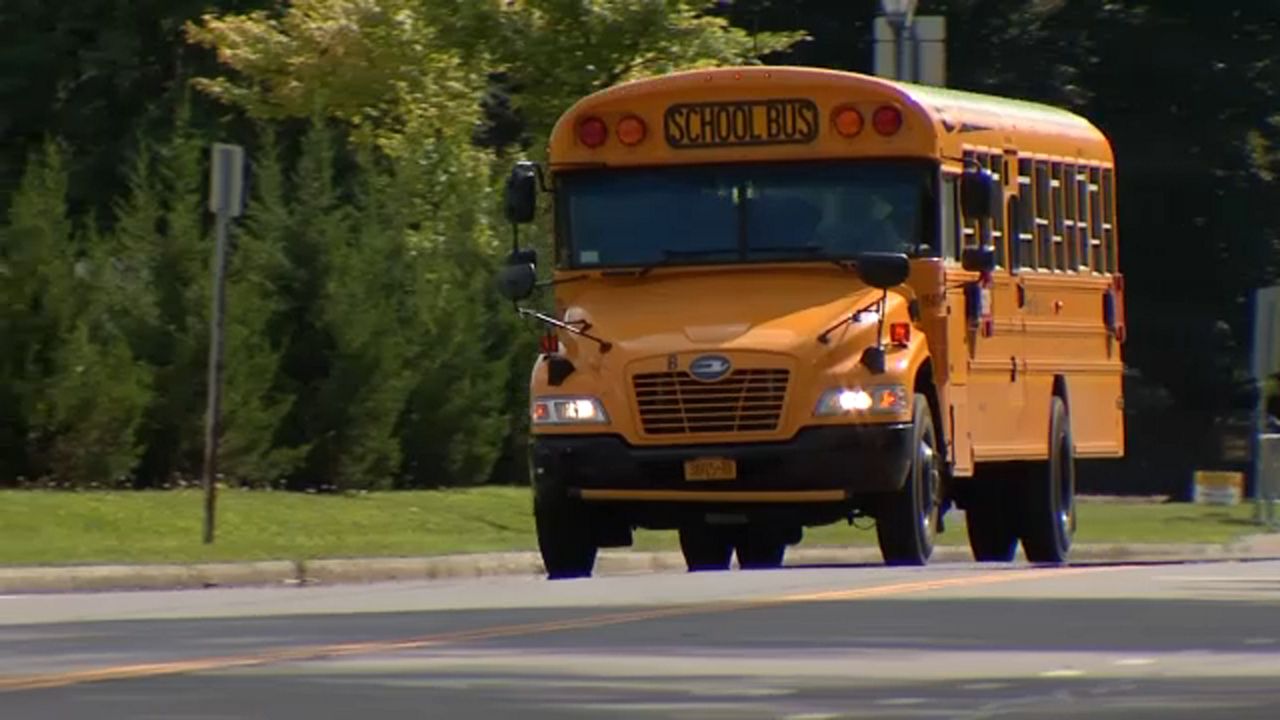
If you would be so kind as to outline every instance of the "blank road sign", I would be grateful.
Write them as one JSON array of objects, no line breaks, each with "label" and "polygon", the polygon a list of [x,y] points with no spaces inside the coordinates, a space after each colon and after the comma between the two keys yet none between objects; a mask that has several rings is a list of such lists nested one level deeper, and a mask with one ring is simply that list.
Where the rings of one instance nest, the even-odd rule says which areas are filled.
[{"label": "blank road sign", "polygon": [[237,217],[241,214],[243,206],[244,164],[244,152],[241,146],[231,144],[215,143],[211,149],[209,206],[210,212],[222,214],[231,217]]}]

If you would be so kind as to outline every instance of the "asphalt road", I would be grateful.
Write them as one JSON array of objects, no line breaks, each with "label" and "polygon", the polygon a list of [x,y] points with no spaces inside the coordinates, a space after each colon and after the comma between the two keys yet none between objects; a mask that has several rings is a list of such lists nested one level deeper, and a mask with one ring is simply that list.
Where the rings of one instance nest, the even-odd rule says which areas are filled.
[{"label": "asphalt road", "polygon": [[876,567],[803,568],[694,575],[667,573],[560,582],[518,577],[361,586],[0,597],[0,718],[166,718],[561,718],[936,718],[1280,718],[1280,561],[1051,568],[949,565],[907,570]]}]

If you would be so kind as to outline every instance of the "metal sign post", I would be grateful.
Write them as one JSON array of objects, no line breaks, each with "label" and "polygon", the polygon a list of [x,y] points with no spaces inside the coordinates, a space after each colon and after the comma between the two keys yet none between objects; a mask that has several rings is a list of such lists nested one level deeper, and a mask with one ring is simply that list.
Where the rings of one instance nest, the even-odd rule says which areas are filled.
[{"label": "metal sign post", "polygon": [[1253,457],[1252,468],[1254,481],[1255,521],[1260,523],[1272,516],[1278,478],[1273,477],[1278,470],[1264,462],[1264,449],[1263,438],[1267,431],[1267,420],[1265,387],[1267,379],[1280,370],[1280,285],[1256,289],[1255,294],[1252,346],[1252,374],[1256,392],[1256,402],[1254,410]]},{"label": "metal sign post", "polygon": [[228,262],[228,230],[231,219],[241,214],[243,202],[244,157],[243,147],[220,143],[213,146],[211,154],[209,210],[216,215],[216,240],[213,267],[212,304],[208,369],[207,409],[203,472],[204,506],[203,543],[212,544],[214,537],[216,498],[217,457],[220,428],[220,409],[223,362],[223,339],[225,304],[225,278]]}]

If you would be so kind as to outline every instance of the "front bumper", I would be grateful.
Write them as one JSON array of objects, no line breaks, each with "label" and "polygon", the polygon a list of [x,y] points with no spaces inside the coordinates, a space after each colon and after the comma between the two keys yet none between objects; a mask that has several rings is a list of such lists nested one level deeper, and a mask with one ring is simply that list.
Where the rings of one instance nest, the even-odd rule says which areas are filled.
[{"label": "front bumper", "polygon": [[[660,446],[633,446],[617,435],[546,435],[533,437],[532,460],[534,490],[542,497],[578,497],[590,501],[623,501],[680,503],[785,503],[842,502],[859,495],[896,491],[902,487],[912,456],[910,424],[809,427],[800,431],[793,439],[782,442]],[[732,458],[737,464],[737,479],[727,481],[686,481],[683,461],[708,457]]]}]

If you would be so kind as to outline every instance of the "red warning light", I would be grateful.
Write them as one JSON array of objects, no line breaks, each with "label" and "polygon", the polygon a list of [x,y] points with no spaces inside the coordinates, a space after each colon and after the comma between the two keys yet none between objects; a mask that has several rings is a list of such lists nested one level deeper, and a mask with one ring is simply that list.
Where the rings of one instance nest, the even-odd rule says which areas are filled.
[{"label": "red warning light", "polygon": [[589,117],[578,123],[578,138],[581,143],[589,148],[597,148],[604,144],[607,139],[608,132],[607,127],[604,121],[597,117]]},{"label": "red warning light", "polygon": [[902,125],[902,113],[895,107],[886,105],[878,108],[873,115],[873,126],[878,133],[885,136],[892,135],[898,132]]}]

